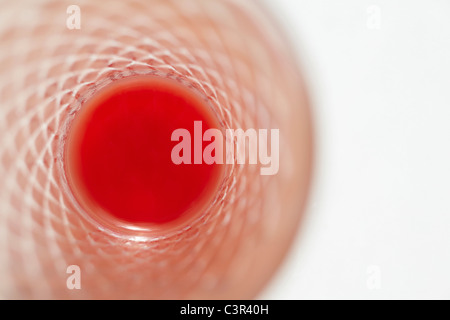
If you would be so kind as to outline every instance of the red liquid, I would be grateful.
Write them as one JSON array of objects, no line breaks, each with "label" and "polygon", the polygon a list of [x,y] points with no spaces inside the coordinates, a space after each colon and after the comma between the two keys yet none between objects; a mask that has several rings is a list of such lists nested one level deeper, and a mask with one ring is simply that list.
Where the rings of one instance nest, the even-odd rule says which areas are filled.
[{"label": "red liquid", "polygon": [[66,170],[72,191],[86,210],[98,214],[105,214],[130,224],[162,224],[200,212],[212,199],[220,181],[220,165],[196,164],[173,164],[171,157],[171,150],[179,141],[171,141],[172,132],[180,127],[190,131],[192,156],[194,148],[194,121],[202,121],[203,132],[209,128],[219,128],[217,121],[202,99],[191,90],[174,81],[142,76],[118,81],[108,86],[88,101],[78,114],[70,130],[66,152]]}]

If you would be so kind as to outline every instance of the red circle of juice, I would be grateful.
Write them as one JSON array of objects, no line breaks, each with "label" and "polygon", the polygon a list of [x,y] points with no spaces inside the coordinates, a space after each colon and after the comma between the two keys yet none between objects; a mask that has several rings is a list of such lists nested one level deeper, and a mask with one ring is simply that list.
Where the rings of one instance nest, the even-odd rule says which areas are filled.
[{"label": "red circle of juice", "polygon": [[69,131],[65,154],[66,172],[70,188],[77,199],[87,211],[134,225],[149,224],[164,224],[199,212],[211,202],[221,179],[221,164],[196,164],[175,164],[171,158],[172,148],[179,142],[171,140],[172,132],[180,128],[187,129],[191,135],[191,150],[194,151],[194,121],[202,121],[202,133],[210,128],[219,128],[218,120],[212,112],[202,96],[177,81],[150,76],[135,76],[116,81],[102,89],[84,104],[76,116]]}]

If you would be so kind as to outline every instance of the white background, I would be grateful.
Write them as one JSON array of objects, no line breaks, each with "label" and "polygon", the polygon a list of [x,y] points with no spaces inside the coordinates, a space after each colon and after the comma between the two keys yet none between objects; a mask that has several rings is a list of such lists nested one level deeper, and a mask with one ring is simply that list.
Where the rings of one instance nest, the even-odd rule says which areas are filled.
[{"label": "white background", "polygon": [[374,0],[269,0],[269,5],[289,34],[298,50],[313,103],[316,131],[316,166],[313,190],[306,218],[290,254],[259,299],[349,299],[385,299],[450,298],[450,1]]}]

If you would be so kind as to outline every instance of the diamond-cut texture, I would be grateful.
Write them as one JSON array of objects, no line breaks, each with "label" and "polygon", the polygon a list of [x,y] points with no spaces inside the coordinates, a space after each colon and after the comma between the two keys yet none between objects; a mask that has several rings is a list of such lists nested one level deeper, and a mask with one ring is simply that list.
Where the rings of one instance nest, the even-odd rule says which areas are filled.
[{"label": "diamond-cut texture", "polygon": [[[66,25],[68,1],[2,1],[0,41],[0,298],[253,298],[282,259],[295,232],[305,204],[311,165],[311,128],[304,88],[292,54],[283,37],[258,2],[232,0],[76,1],[81,10],[81,30],[69,30]],[[213,206],[199,219],[180,231],[149,241],[135,241],[110,235],[84,219],[65,191],[61,168],[61,144],[64,140],[65,125],[74,117],[90,92],[94,92],[97,85],[126,75],[155,73],[184,81],[207,97],[210,104],[226,128],[280,128],[280,170],[276,176],[261,176],[258,165],[235,165]],[[66,267],[73,264],[81,267],[81,290],[68,290]]]}]

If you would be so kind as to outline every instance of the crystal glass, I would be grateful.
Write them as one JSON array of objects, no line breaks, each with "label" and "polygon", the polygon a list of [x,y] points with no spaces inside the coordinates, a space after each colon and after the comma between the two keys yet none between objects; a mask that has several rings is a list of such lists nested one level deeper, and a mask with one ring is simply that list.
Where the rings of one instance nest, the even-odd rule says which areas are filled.
[{"label": "crystal glass", "polygon": [[[241,299],[255,298],[279,266],[299,228],[307,197],[312,165],[312,127],[306,92],[294,53],[287,40],[260,1],[220,0],[177,0],[77,1],[76,7],[69,1],[52,0],[34,1],[1,1],[0,26],[0,298],[57,299]],[[224,128],[276,128],[280,130],[279,172],[274,175],[260,175],[260,165],[234,164],[228,167],[220,188],[210,206],[195,219],[157,232],[126,231],[102,225],[83,212],[67,185],[62,152],[71,122],[88,99],[104,86],[120,79],[135,75],[153,75],[181,80],[205,96]],[[69,288],[72,265],[79,268],[81,288]]]}]

